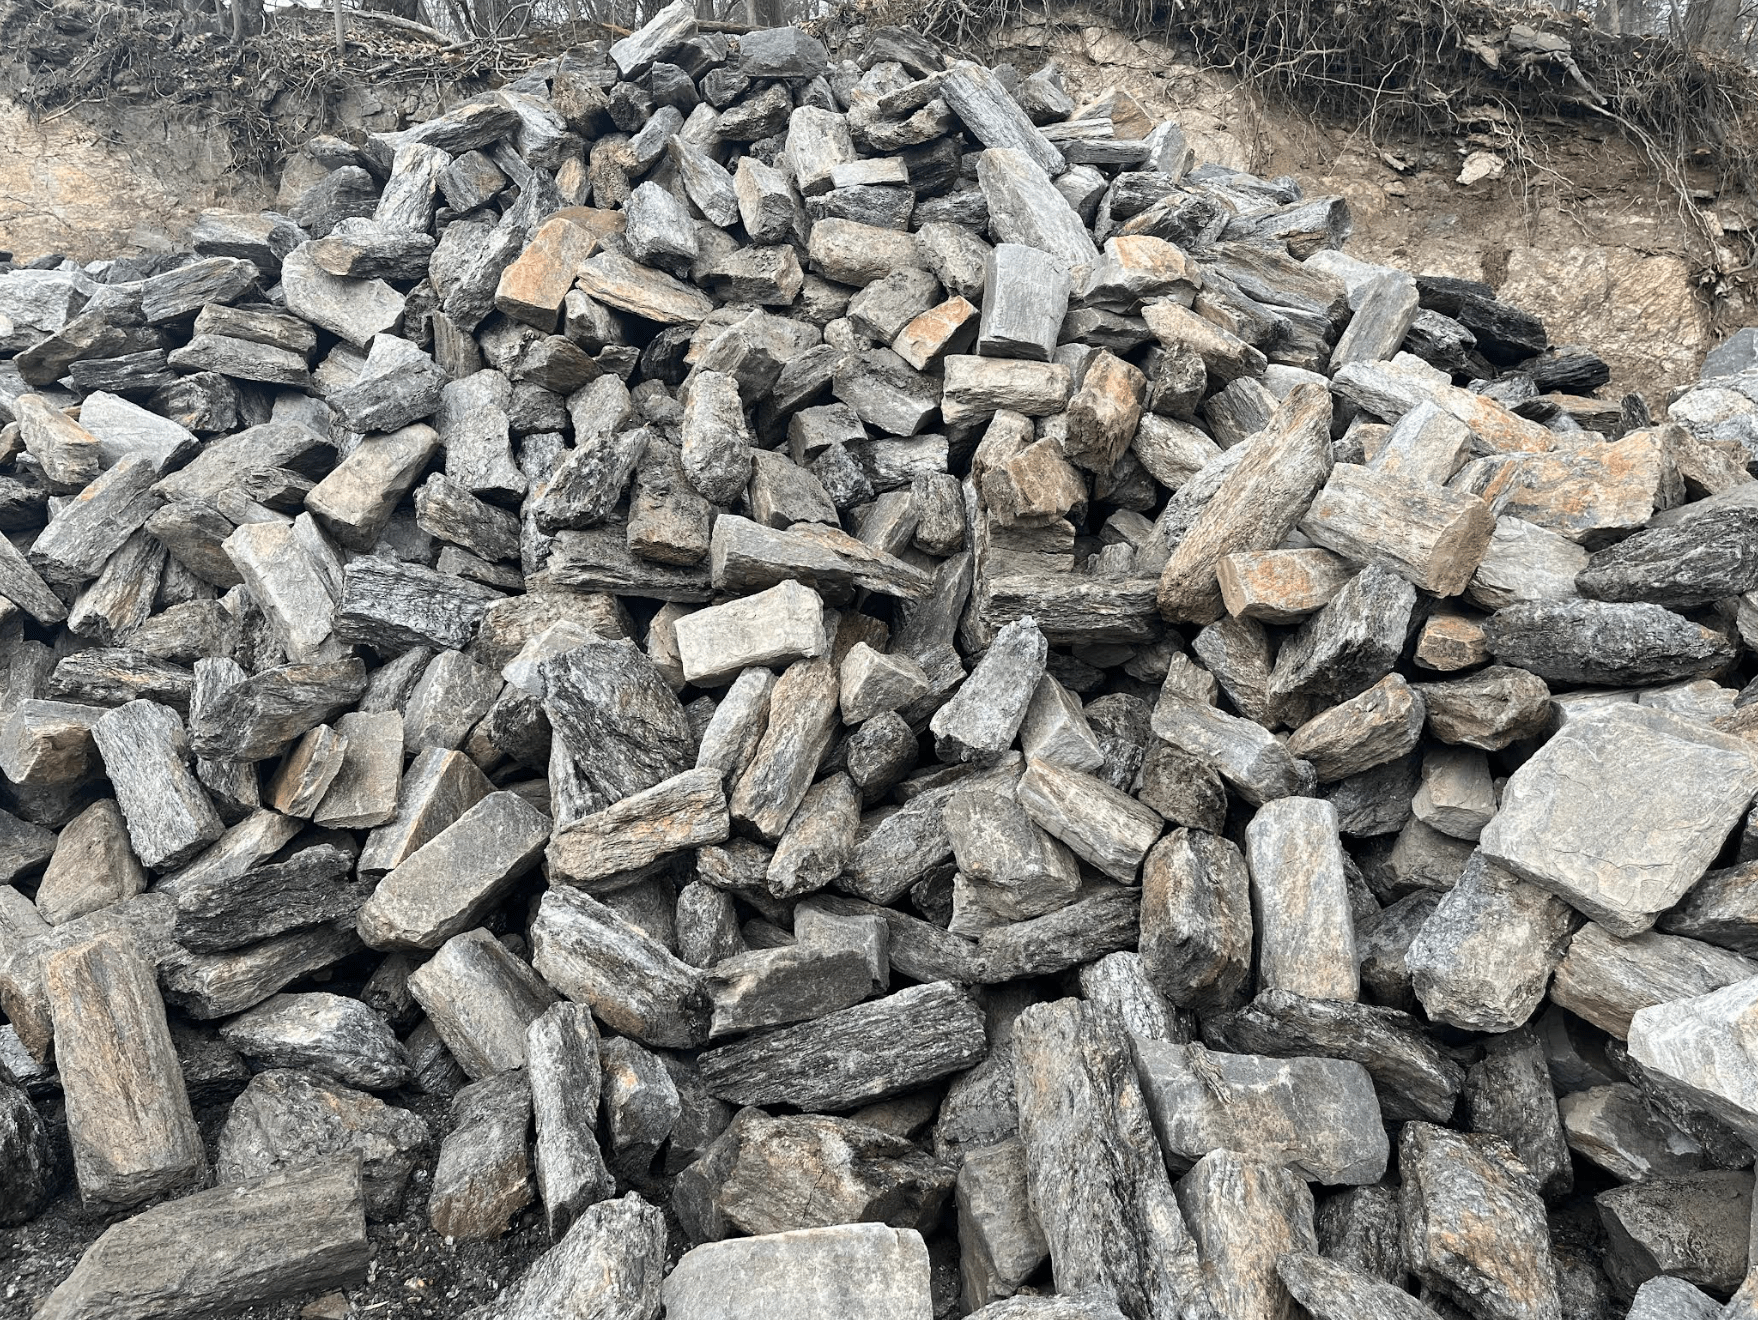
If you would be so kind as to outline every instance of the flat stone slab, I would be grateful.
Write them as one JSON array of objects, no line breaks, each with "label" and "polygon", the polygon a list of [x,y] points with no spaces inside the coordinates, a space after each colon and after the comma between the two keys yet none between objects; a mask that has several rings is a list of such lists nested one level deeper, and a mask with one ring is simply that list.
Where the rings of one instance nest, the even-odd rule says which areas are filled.
[{"label": "flat stone slab", "polygon": [[1570,722],[1507,780],[1498,814],[1483,831],[1480,842],[1487,859],[1553,893],[1614,934],[1628,937],[1647,929],[1702,877],[1758,791],[1758,766],[1747,742],[1654,708],[1620,704]]}]

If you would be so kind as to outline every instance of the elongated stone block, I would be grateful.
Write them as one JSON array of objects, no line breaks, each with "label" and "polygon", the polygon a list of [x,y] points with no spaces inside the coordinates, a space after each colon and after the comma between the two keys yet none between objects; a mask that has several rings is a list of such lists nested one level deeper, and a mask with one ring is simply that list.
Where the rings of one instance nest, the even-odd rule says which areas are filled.
[{"label": "elongated stone block", "polygon": [[151,966],[123,944],[101,937],[51,953],[43,965],[44,986],[54,1017],[57,1065],[66,1099],[68,1128],[82,1198],[93,1204],[131,1205],[199,1178],[207,1160],[195,1123]]},{"label": "elongated stone block", "polygon": [[677,632],[678,649],[686,681],[703,686],[716,686],[731,679],[747,667],[782,665],[824,653],[823,600],[811,589],[791,580],[743,599],[693,612],[678,621]]},{"label": "elongated stone block", "polygon": [[1168,620],[1210,623],[1222,613],[1223,600],[1216,574],[1221,557],[1239,551],[1273,548],[1292,530],[1331,471],[1329,440],[1331,397],[1317,386],[1298,384],[1227,475],[1172,553],[1161,573],[1158,598],[1161,612]]},{"label": "elongated stone block", "polygon": [[1382,1177],[1390,1154],[1371,1078],[1361,1065],[1342,1060],[1309,1058],[1277,1059],[1205,1051],[1202,1046],[1136,1039],[1133,1046],[1141,1085],[1167,1158],[1188,1165],[1215,1149],[1233,1150],[1252,1158],[1286,1164],[1298,1177],[1333,1185],[1364,1185]]},{"label": "elongated stone block", "polygon": [[707,1040],[711,1006],[709,994],[700,973],[603,904],[573,889],[555,888],[544,895],[532,931],[534,965],[549,984],[573,1001],[587,1003],[598,1018],[618,1031],[657,1048],[693,1049]]},{"label": "elongated stone block", "polygon": [[636,873],[658,859],[685,848],[723,842],[730,832],[727,803],[720,773],[712,769],[692,769],[625,798],[599,812],[581,818],[555,832],[548,845],[547,860],[553,879],[590,889],[620,887],[617,878],[627,873]]},{"label": "elongated stone block", "polygon": [[1317,1246],[1311,1191],[1290,1169],[1223,1148],[1205,1155],[1176,1185],[1178,1201],[1196,1241],[1211,1303],[1219,1314],[1262,1320],[1290,1320],[1297,1313],[1292,1299],[1276,1271],[1277,1258],[1292,1251],[1313,1251]]},{"label": "elongated stone block", "polygon": [[998,631],[987,652],[953,697],[935,713],[930,725],[942,760],[991,762],[1012,745],[1041,675],[1048,645],[1034,618],[1017,620]]},{"label": "elongated stone block", "polygon": [[1017,789],[1020,803],[1038,824],[1086,861],[1113,878],[1129,883],[1135,880],[1142,860],[1164,827],[1157,813],[1091,775],[1081,774],[1048,762],[1031,759]]},{"label": "elongated stone block", "polygon": [[144,1320],[162,1317],[222,1315],[304,1293],[357,1286],[365,1281],[369,1250],[358,1160],[342,1157],[165,1202],[106,1230],[39,1310],[45,1320]]},{"label": "elongated stone block", "polygon": [[1247,828],[1247,858],[1250,867],[1261,985],[1317,998],[1354,1001],[1359,992],[1359,969],[1335,808],[1330,803],[1311,798],[1289,797],[1264,805]]},{"label": "elongated stone block", "polygon": [[1135,1320],[1174,1320],[1188,1306],[1205,1315],[1208,1302],[1196,1250],[1172,1191],[1134,1072],[1127,1035],[1083,1001],[1064,1000],[1027,1008],[1013,1030],[1014,1081],[1029,1193],[1047,1242],[1058,1292],[1106,1300]]},{"label": "elongated stone block", "polygon": [[452,937],[410,977],[409,988],[459,1065],[475,1080],[525,1064],[527,1027],[555,1001],[555,993],[531,968],[481,927]]},{"label": "elongated stone block", "polygon": [[471,927],[520,877],[534,867],[550,833],[550,819],[517,794],[503,791],[486,795],[387,874],[358,914],[357,925],[363,940],[374,948],[434,948]]},{"label": "elongated stone block", "polygon": [[1316,543],[1354,561],[1373,563],[1404,576],[1415,585],[1440,597],[1458,595],[1473,578],[1489,546],[1497,521],[1488,504],[1479,497],[1377,469],[1339,463],[1299,523],[1302,531]]},{"label": "elongated stone block", "polygon": [[782,1028],[704,1052],[699,1059],[702,1078],[710,1093],[738,1104],[789,1104],[814,1112],[838,1112],[907,1091],[972,1064],[985,1052],[981,1014],[957,987],[943,981],[904,989],[884,998],[832,1013],[813,1022]]},{"label": "elongated stone block", "polygon": [[535,1167],[537,1183],[553,1237],[563,1234],[589,1207],[612,1196],[614,1185],[594,1132],[602,1078],[598,1032],[587,1007],[563,1001],[548,1008],[527,1030],[526,1052],[536,1127]]},{"label": "elongated stone block", "polygon": [[147,868],[173,868],[190,859],[221,836],[225,827],[187,762],[188,749],[181,720],[172,709],[149,701],[132,701],[108,713],[93,726],[93,734],[121,808],[135,854]]},{"label": "elongated stone block", "polygon": [[1015,357],[1049,362],[1055,349],[1067,308],[1069,276],[1066,266],[1045,252],[1016,243],[1002,243],[990,250],[987,258],[981,327],[978,333],[976,352],[986,357]]},{"label": "elongated stone block", "polygon": [[708,1320],[794,1320],[816,1315],[862,1316],[872,1320],[918,1320],[931,1310],[929,1256],[919,1232],[864,1222],[707,1243],[686,1253],[662,1285],[666,1313]]}]

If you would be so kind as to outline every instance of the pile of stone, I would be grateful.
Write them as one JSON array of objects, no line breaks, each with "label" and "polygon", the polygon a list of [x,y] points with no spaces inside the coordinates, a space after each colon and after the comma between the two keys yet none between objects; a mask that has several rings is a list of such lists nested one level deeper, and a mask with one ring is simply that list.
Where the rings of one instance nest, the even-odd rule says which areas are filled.
[{"label": "pile of stone", "polygon": [[0,272],[0,771],[0,1225],[27,1221],[53,1197],[61,1116],[79,1198],[116,1220],[36,1313],[42,1319],[205,1315],[362,1282],[374,1222],[421,1194],[435,1235],[488,1240],[539,1214],[555,1243],[483,1316],[1057,1320],[1532,1319],[1712,1316],[1746,1278],[1758,1105],[1758,704],[1741,685],[1758,633],[1758,358],[1746,335],[1656,424],[1642,398],[1600,401],[1607,366],[1482,286],[1352,260],[1343,200],[1195,161],[1180,132],[1116,90],[1076,106],[1059,76],[950,61],[915,33],[883,29],[841,63],[800,29],[704,35],[683,0],[608,49],[580,50],[407,131],[308,144],[285,213],[204,215],[189,254]]}]

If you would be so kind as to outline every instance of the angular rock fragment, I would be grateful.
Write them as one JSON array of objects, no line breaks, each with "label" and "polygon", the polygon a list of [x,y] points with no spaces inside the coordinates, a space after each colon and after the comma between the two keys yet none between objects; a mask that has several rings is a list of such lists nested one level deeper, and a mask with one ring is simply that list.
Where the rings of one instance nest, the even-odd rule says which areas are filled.
[{"label": "angular rock fragment", "polygon": [[1732,657],[1726,638],[1661,607],[1643,603],[1623,604],[1581,600],[1528,602],[1507,607],[1492,615],[1485,627],[1487,646],[1498,662],[1525,669],[1550,682],[1643,686],[1715,672]]},{"label": "angular rock fragment", "polygon": [[532,1094],[522,1071],[509,1069],[463,1087],[450,1102],[454,1126],[440,1147],[427,1212],[434,1231],[449,1240],[494,1240],[505,1233],[509,1219],[533,1199],[526,1139],[531,1120]]},{"label": "angular rock fragment", "polygon": [[1303,723],[1287,740],[1289,753],[1311,764],[1319,783],[1335,782],[1395,760],[1410,752],[1420,740],[1427,711],[1424,697],[1401,676],[1392,673],[1361,694],[1343,702]]},{"label": "angular rock fragment", "polygon": [[1169,682],[1163,689],[1152,716],[1153,734],[1210,766],[1237,789],[1248,802],[1259,804],[1308,791],[1315,782],[1311,765],[1296,758],[1260,724],[1228,714],[1211,705],[1178,693]]},{"label": "angular rock fragment", "polygon": [[713,686],[754,665],[784,665],[821,654],[824,650],[823,603],[815,592],[790,581],[741,600],[695,612],[680,620],[677,629],[679,653],[686,681],[703,686]]},{"label": "angular rock fragment", "polygon": [[711,1008],[709,993],[698,971],[677,959],[662,945],[594,899],[571,889],[555,888],[543,896],[532,930],[533,962],[544,979],[568,999],[589,1004],[597,1018],[622,1033],[658,1048],[694,1048],[707,1040]]},{"label": "angular rock fragment", "polygon": [[86,809],[64,827],[56,842],[36,895],[36,907],[52,925],[59,925],[143,892],[146,885],[145,875],[128,842],[124,820],[114,799],[103,799]]},{"label": "angular rock fragment", "polygon": [[360,1000],[324,993],[276,995],[224,1025],[221,1038],[239,1052],[271,1068],[309,1069],[335,1078],[345,1084],[368,1090],[389,1090],[403,1083],[410,1076],[407,1056],[384,1022]]},{"label": "angular rock fragment", "polygon": [[494,790],[475,763],[459,752],[434,748],[417,754],[399,784],[393,818],[372,830],[361,850],[358,865],[362,874],[389,872],[464,814],[473,805]]},{"label": "angular rock fragment", "polygon": [[587,1007],[565,1001],[550,1006],[527,1030],[526,1057],[536,1129],[535,1176],[553,1236],[562,1234],[594,1204],[608,1199],[615,1189],[594,1132],[602,1076],[598,1033]]},{"label": "angular rock fragment", "polygon": [[1215,571],[1222,557],[1234,552],[1275,547],[1294,527],[1331,470],[1329,443],[1330,397],[1318,388],[1303,384],[1295,388],[1231,470],[1174,550],[1161,573],[1158,598],[1161,613],[1171,621],[1212,622],[1222,611],[1222,597]]},{"label": "angular rock fragment", "polygon": [[103,936],[50,953],[43,962],[43,985],[53,1014],[57,1064],[66,1100],[68,1129],[81,1196],[89,1203],[127,1206],[200,1178],[206,1162],[150,965],[124,943]]},{"label": "angular rock fragment", "polygon": [[1030,1007],[1021,1015],[1013,1033],[1015,1087],[1029,1194],[1047,1243],[1058,1292],[1104,1299],[1131,1316],[1174,1316],[1186,1305],[1207,1305],[1196,1249],[1173,1195],[1135,1076],[1126,1033],[1079,1000]]},{"label": "angular rock fragment", "polygon": [[1747,1273],[1752,1179],[1748,1171],[1713,1170],[1673,1178],[1652,1180],[1606,1191],[1594,1198],[1609,1241],[1604,1263],[1608,1276],[1625,1291],[1633,1291],[1655,1275],[1669,1275],[1720,1293],[1737,1288]]},{"label": "angular rock fragment", "polygon": [[1573,1173],[1542,1044],[1530,1030],[1521,1030],[1498,1037],[1485,1051],[1485,1057],[1468,1070],[1463,1095],[1466,1120],[1473,1131],[1500,1135],[1513,1148],[1543,1196],[1552,1200],[1571,1190]]},{"label": "angular rock fragment", "polygon": [[452,937],[410,977],[409,988],[462,1068],[475,1080],[524,1064],[527,1027],[556,999],[553,990],[525,963],[482,928]]},{"label": "angular rock fragment", "polygon": [[182,724],[175,711],[153,702],[137,700],[115,708],[92,726],[93,736],[116,794],[135,855],[149,868],[172,868],[188,860],[222,835],[224,827],[207,795],[185,761],[188,749]]},{"label": "angular rock fragment", "polygon": [[1438,1122],[1450,1119],[1464,1073],[1419,1031],[1414,1018],[1395,1010],[1343,1001],[1309,999],[1281,990],[1265,990],[1245,1008],[1204,1022],[1204,1041],[1213,1048],[1286,1057],[1319,1056],[1348,1059],[1364,1064],[1374,1079],[1384,1113],[1391,1120],[1423,1118]]},{"label": "angular rock fragment", "polygon": [[1347,698],[1374,684],[1394,666],[1409,631],[1416,598],[1415,589],[1395,572],[1370,564],[1341,588],[1325,607],[1305,621],[1278,653],[1266,685],[1266,696],[1273,700],[1318,695]]},{"label": "angular rock fragment", "polygon": [[[369,1254],[358,1166],[350,1159],[336,1159],[163,1203],[106,1230],[39,1310],[47,1320],[169,1317],[194,1314],[220,1314],[321,1289],[357,1286],[365,1280]],[[201,1251],[184,1249],[199,1241]]]},{"label": "angular rock fragment", "polygon": [[715,1205],[729,1226],[756,1235],[866,1222],[925,1231],[931,1228],[954,1183],[953,1172],[903,1139],[848,1119],[818,1115],[798,1115],[771,1119],[753,1111],[737,1128],[737,1151],[727,1175],[714,1194]]},{"label": "angular rock fragment", "polygon": [[236,1014],[269,997],[300,976],[329,966],[363,947],[354,932],[316,926],[287,933],[238,950],[211,954],[189,954],[169,959],[161,966],[160,978],[166,1000],[194,1019],[212,1019]]},{"label": "angular rock fragment", "polygon": [[1650,707],[1617,706],[1568,724],[1508,780],[1498,814],[1482,834],[1485,858],[1556,894],[1616,935],[1638,935],[1700,879],[1721,843],[1758,791],[1758,772],[1742,742]]},{"label": "angular rock fragment", "polygon": [[800,1230],[704,1244],[686,1253],[664,1281],[662,1294],[667,1313],[717,1320],[757,1320],[761,1317],[802,1317],[831,1314],[864,1315],[886,1319],[918,1316],[931,1308],[929,1254],[917,1231],[863,1223]]},{"label": "angular rock fragment", "polygon": [[1068,846],[1073,852],[1110,877],[1127,882],[1134,880],[1143,858],[1164,827],[1158,815],[1096,778],[1033,758],[1018,786],[1019,803],[1039,826]]},{"label": "angular rock fragment", "polygon": [[1556,1316],[1561,1314],[1543,1207],[1533,1184],[1501,1138],[1460,1134],[1425,1123],[1409,1123],[1398,1144],[1403,1183],[1400,1198],[1404,1244],[1414,1275],[1444,1296],[1469,1298],[1477,1313],[1500,1318]]},{"label": "angular rock fragment", "polygon": [[965,1304],[977,1309],[987,1302],[1011,1295],[1034,1273],[1049,1253],[1043,1234],[1028,1203],[1024,1147],[1017,1139],[1012,1138],[966,1152],[957,1177],[958,1232],[961,1251],[960,1269]]},{"label": "angular rock fragment", "polygon": [[1311,1191],[1290,1170],[1248,1158],[1232,1150],[1217,1150],[1203,1157],[1176,1185],[1179,1203],[1197,1245],[1210,1302],[1220,1314],[1271,1317],[1289,1313],[1293,1305],[1274,1267],[1278,1257],[1290,1251],[1308,1251],[1316,1248]]},{"label": "angular rock fragment", "polygon": [[1523,669],[1493,664],[1464,678],[1418,685],[1426,711],[1428,731],[1441,742],[1497,751],[1521,739],[1537,736],[1545,730],[1551,717],[1550,691],[1543,680]]},{"label": "angular rock fragment", "polygon": [[562,1316],[603,1316],[607,1320],[650,1320],[658,1314],[664,1272],[666,1231],[664,1215],[633,1192],[619,1199],[605,1201],[587,1208],[563,1237],[487,1308],[482,1320],[541,1320]]},{"label": "angular rock fragment", "polygon": [[1207,1051],[1201,1046],[1138,1039],[1133,1046],[1143,1092],[1167,1158],[1181,1165],[1194,1163],[1209,1151],[1226,1148],[1251,1158],[1285,1164],[1299,1177],[1328,1184],[1362,1185],[1382,1177],[1389,1154],[1371,1078],[1359,1064],[1331,1059],[1272,1059]]},{"label": "angular rock fragment", "polygon": [[1495,865],[1480,851],[1475,853],[1458,881],[1440,900],[1412,941],[1405,958],[1414,991],[1430,1018],[1474,1031],[1507,1031],[1525,1022],[1543,998],[1553,970],[1563,953],[1577,918],[1563,900]]},{"label": "angular rock fragment", "polygon": [[1705,1167],[1706,1155],[1696,1142],[1650,1108],[1634,1085],[1615,1083],[1564,1094],[1557,1101],[1564,1136],[1569,1148],[1626,1183],[1695,1172]]},{"label": "angular rock fragment", "polygon": [[1359,970],[1335,809],[1326,801],[1290,796],[1262,806],[1247,829],[1247,855],[1257,936],[1260,985],[1329,1000],[1354,1000],[1359,993]]},{"label": "angular rock fragment", "polygon": [[698,1061],[709,1093],[742,1105],[785,1103],[820,1112],[835,1112],[906,1091],[975,1063],[985,1051],[981,1015],[955,986],[942,982],[911,987],[879,1000],[833,1013],[807,1024],[786,1027],[704,1052]]},{"label": "angular rock fragment", "polygon": [[1627,1038],[1632,1017],[1644,1008],[1697,997],[1758,975],[1758,963],[1710,944],[1649,931],[1622,940],[1591,921],[1575,933],[1554,975],[1550,993],[1553,1002],[1621,1039]]},{"label": "angular rock fragment", "polygon": [[1318,1320],[1429,1320],[1435,1313],[1401,1289],[1319,1254],[1298,1251],[1285,1253],[1276,1259],[1276,1272],[1293,1299]]},{"label": "angular rock fragment", "polygon": [[550,833],[550,820],[516,793],[502,791],[485,796],[405,858],[385,876],[358,914],[357,925],[363,940],[374,948],[435,948],[472,926],[521,876],[534,867]]}]

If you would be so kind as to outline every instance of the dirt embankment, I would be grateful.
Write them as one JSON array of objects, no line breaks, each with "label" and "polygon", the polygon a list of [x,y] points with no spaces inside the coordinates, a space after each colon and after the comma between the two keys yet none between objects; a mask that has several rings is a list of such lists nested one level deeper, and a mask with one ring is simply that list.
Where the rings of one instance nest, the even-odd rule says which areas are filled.
[{"label": "dirt embankment", "polygon": [[[1692,378],[1716,331],[1754,318],[1736,281],[1717,281],[1707,243],[1726,225],[1722,266],[1736,265],[1742,218],[1707,190],[1700,195],[1712,234],[1684,213],[1634,147],[1614,132],[1575,128],[1546,142],[1540,166],[1524,165],[1489,134],[1419,140],[1325,121],[1322,103],[1308,113],[1263,105],[1233,81],[1195,68],[1188,54],[1155,39],[1138,40],[1101,21],[1082,26],[1072,9],[1059,24],[1013,23],[999,38],[1003,50],[1025,72],[1054,56],[1077,94],[1121,84],[1151,112],[1178,118],[1203,158],[1269,175],[1293,174],[1311,194],[1347,196],[1356,221],[1350,251],[1411,269],[1484,280],[1507,299],[1543,315],[1556,341],[1593,344],[1614,366],[1613,390],[1638,389],[1660,403],[1669,387]],[[179,36],[186,78],[173,100],[151,92],[83,99],[34,116],[14,98],[30,76],[16,57],[0,74],[0,246],[28,258],[57,250],[85,260],[177,244],[204,206],[257,209],[275,201],[279,184],[272,141],[296,142],[315,132],[349,134],[399,127],[451,97],[515,70],[517,56],[503,56],[499,70],[462,69],[440,57],[423,70],[420,43],[402,46],[384,77],[351,79],[334,68],[299,76],[295,64],[216,79],[217,95],[203,95],[200,71],[226,69],[230,50],[219,36],[195,31]],[[1489,149],[1504,170],[1463,186],[1456,180],[1468,154]],[[249,115],[251,132],[239,133],[238,115]],[[80,34],[62,34],[76,48]]]},{"label": "dirt embankment", "polygon": [[1497,153],[1505,172],[1464,186],[1456,182],[1468,153],[1495,145],[1493,139],[1416,139],[1324,122],[1321,104],[1308,113],[1262,105],[1232,80],[1196,69],[1186,55],[1158,41],[1134,39],[1108,26],[1060,27],[1020,24],[1000,38],[1022,70],[1054,56],[1078,97],[1114,83],[1127,89],[1150,112],[1178,119],[1202,158],[1269,176],[1293,175],[1309,195],[1340,194],[1348,199],[1355,222],[1349,252],[1416,271],[1487,281],[1505,299],[1543,316],[1554,341],[1588,343],[1611,363],[1615,375],[1608,392],[1639,389],[1658,403],[1672,386],[1694,379],[1704,353],[1716,341],[1711,319],[1736,326],[1754,317],[1737,284],[1717,295],[1702,286],[1703,245],[1677,203],[1631,144],[1610,132],[1575,131],[1544,144],[1544,168],[1522,170],[1510,152]]}]

